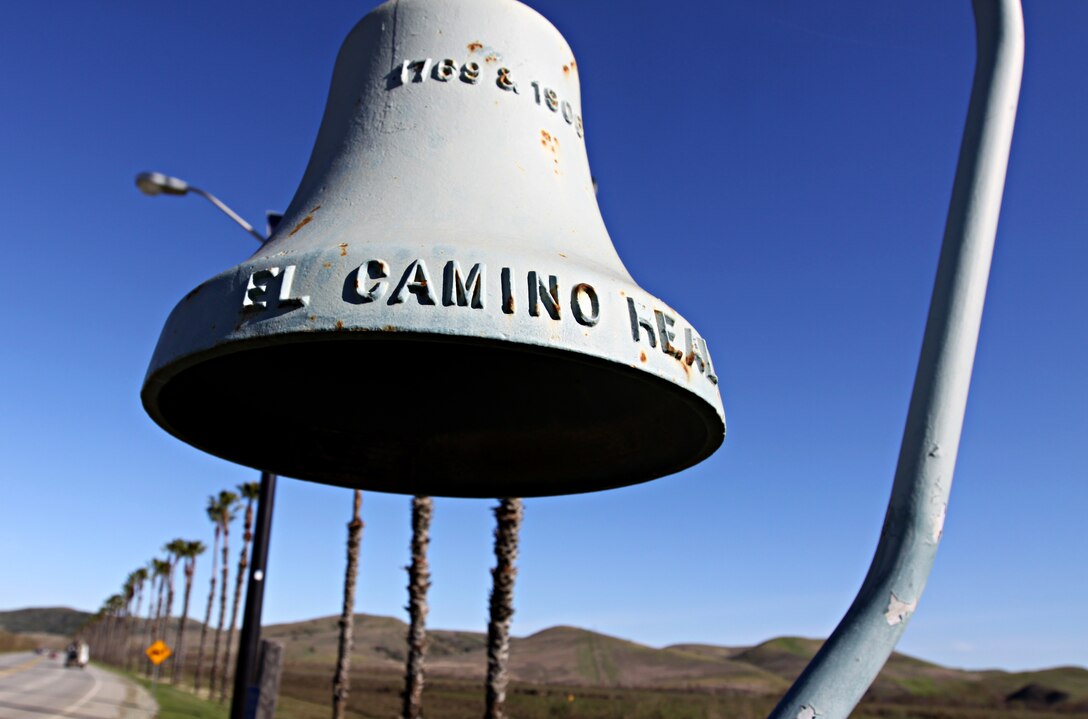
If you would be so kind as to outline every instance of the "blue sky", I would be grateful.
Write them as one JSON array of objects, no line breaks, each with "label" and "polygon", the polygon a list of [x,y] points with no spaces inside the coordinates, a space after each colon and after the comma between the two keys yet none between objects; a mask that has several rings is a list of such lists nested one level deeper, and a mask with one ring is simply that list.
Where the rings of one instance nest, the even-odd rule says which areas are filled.
[{"label": "blue sky", "polygon": [[[738,646],[785,634],[829,634],[855,594],[874,550],[890,486],[931,289],[971,81],[974,47],[970,2],[812,4],[801,0],[661,3],[540,0],[530,3],[561,29],[579,60],[587,145],[605,222],[627,267],[644,288],[675,306],[708,339],[730,427],[723,448],[697,468],[645,485],[597,494],[527,501],[513,631],[520,636],[559,623],[577,625],[659,646],[689,640]],[[176,537],[211,539],[203,508],[207,495],[257,477],[255,472],[202,454],[165,434],[143,413],[137,393],[166,314],[191,287],[249,256],[255,243],[199,198],[146,198],[132,186],[135,172],[160,169],[212,191],[254,222],[289,203],[313,146],[338,45],[372,2],[93,3],[14,4],[0,29],[0,204],[6,241],[4,350],[0,357],[0,572],[0,608],[64,604],[93,610],[165,542]],[[928,588],[899,649],[952,666],[1026,668],[1088,663],[1088,536],[1085,532],[1088,337],[1084,318],[1086,111],[1088,5],[1080,0],[1028,1],[1025,78],[978,357],[945,533]],[[265,613],[270,623],[335,613],[340,600],[350,491],[284,479],[278,498]],[[432,627],[483,630],[486,622],[493,501],[439,499],[433,529]],[[358,611],[402,616],[409,530],[408,497],[367,493]]]}]

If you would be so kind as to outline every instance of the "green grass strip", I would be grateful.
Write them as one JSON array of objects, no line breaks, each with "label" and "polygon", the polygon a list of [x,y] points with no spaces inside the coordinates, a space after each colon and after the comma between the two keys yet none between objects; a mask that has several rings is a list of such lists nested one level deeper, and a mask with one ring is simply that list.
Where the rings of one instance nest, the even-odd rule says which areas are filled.
[{"label": "green grass strip", "polygon": [[151,680],[142,675],[122,670],[112,666],[96,663],[96,666],[128,678],[146,689],[160,707],[155,719],[229,719],[229,704],[223,704],[203,699],[187,691],[179,689],[160,679],[153,688]]}]

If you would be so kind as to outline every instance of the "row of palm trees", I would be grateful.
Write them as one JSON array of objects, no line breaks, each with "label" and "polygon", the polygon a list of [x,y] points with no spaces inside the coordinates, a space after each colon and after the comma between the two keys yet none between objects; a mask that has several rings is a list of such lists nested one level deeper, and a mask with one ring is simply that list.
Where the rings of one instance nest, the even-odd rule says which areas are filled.
[{"label": "row of palm trees", "polygon": [[[180,561],[185,581],[182,608],[173,645],[171,680],[175,685],[181,681],[185,656],[184,640],[197,557],[208,549],[203,542],[177,539],[164,546],[165,555],[130,573],[120,593],[109,597],[85,631],[101,658],[132,670],[144,648],[166,637],[174,599],[174,570]],[[208,498],[206,513],[213,525],[212,566],[209,592],[192,679],[193,690],[200,694],[204,678],[203,671],[218,582],[219,614],[211,645],[210,669],[207,677],[209,698],[227,699],[231,650],[252,536],[254,503],[259,493],[259,482],[240,484],[237,493],[225,490]],[[504,719],[510,627],[519,533],[523,510],[521,499],[506,498],[496,506],[495,552],[488,632],[485,719]],[[417,496],[412,499],[411,563],[408,567],[409,619],[402,719],[421,719],[426,638],[427,595],[431,583],[427,554],[434,501],[429,497]],[[350,667],[354,638],[354,609],[360,550],[364,524],[361,517],[362,492],[354,489],[351,519],[348,524],[347,550],[342,612],[339,622],[338,654],[332,682],[332,718],[344,719],[350,690]],[[243,543],[235,576],[233,608],[226,628],[230,528],[244,502]],[[132,642],[137,636],[144,586],[150,580],[144,642],[133,649]],[[151,663],[145,662],[144,670],[151,674]],[[225,632],[222,651],[219,646]]]},{"label": "row of palm trees", "polygon": [[[96,648],[96,654],[105,660],[130,669],[138,668],[140,652],[132,646],[134,641],[138,647],[147,646],[156,641],[167,639],[168,622],[174,599],[174,573],[180,562],[186,577],[186,585],[183,615],[187,613],[190,594],[192,573],[196,558],[207,549],[201,541],[176,539],[163,546],[166,557],[151,559],[148,564],[129,573],[119,593],[108,597],[98,612],[81,631],[91,639]],[[148,595],[147,615],[140,626],[145,587]],[[185,628],[183,623],[179,628],[179,633]]]},{"label": "row of palm trees", "polygon": [[[203,541],[178,538],[163,546],[165,556],[154,558],[128,575],[119,593],[109,597],[84,630],[100,658],[131,670],[141,667],[150,676],[154,668],[149,660],[141,661],[143,650],[157,641],[164,641],[173,652],[163,665],[175,686],[182,681],[188,654],[185,644],[197,558],[209,549]],[[259,482],[240,484],[237,492],[224,490],[208,498],[205,511],[213,526],[212,572],[205,616],[201,629],[192,681],[194,692],[201,692],[206,678],[208,697],[225,701],[230,680],[230,656],[252,536],[253,506],[259,491]],[[234,588],[233,607],[226,627],[229,572],[229,529],[244,503],[243,539]],[[174,635],[167,636],[175,598],[175,571],[180,564],[185,582],[181,610]],[[217,588],[219,592],[219,615],[212,639],[210,659],[206,654]],[[148,590],[147,616],[140,620],[145,586]],[[208,658],[211,666],[205,678],[205,663]]]}]

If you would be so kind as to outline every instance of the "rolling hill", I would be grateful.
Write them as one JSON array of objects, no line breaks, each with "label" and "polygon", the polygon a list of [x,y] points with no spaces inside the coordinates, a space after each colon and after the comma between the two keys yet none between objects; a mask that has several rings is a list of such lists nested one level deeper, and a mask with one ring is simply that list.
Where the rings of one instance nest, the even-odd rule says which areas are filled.
[{"label": "rolling hill", "polygon": [[0,628],[14,634],[47,634],[65,636],[70,636],[92,617],[90,613],[64,607],[44,607],[40,608],[29,608],[7,611],[0,611]]},{"label": "rolling hill", "polygon": [[[781,636],[747,648],[688,643],[657,648],[571,626],[557,626],[511,641],[509,672],[512,682],[526,686],[625,691],[730,693],[764,697],[780,696],[820,648],[823,640]],[[1088,716],[1088,668],[1062,667],[1031,672],[971,671],[948,668],[895,652],[865,698],[871,706],[958,707],[973,711],[1006,710]],[[300,622],[265,626],[263,636],[285,642],[286,671],[299,676],[324,677],[334,665],[339,632],[338,617],[324,617]],[[354,671],[390,680],[404,671],[406,624],[397,618],[360,614],[355,617]],[[430,630],[427,660],[428,677],[466,685],[482,682],[486,668],[486,636],[483,632]],[[13,635],[72,635],[91,615],[70,608],[34,608],[0,612],[0,629]],[[192,652],[200,624],[190,617],[187,644]]]},{"label": "rolling hill", "polygon": [[[657,648],[579,628],[560,625],[511,641],[509,672],[512,680],[523,684],[626,689],[715,691],[724,690],[779,696],[800,673],[821,646],[823,640],[782,636],[751,647],[729,647],[701,644],[681,644]],[[868,693],[870,701],[989,708],[1019,707],[1088,714],[1088,670],[1074,666],[1033,672],[969,671],[948,668],[895,652]],[[396,618],[356,614],[356,639],[352,665],[364,671],[393,674],[403,672],[406,624]],[[427,663],[429,677],[481,681],[487,668],[484,632],[431,631]],[[288,664],[301,672],[333,665],[339,628],[335,616],[306,621],[265,627],[264,636],[286,642]]]}]

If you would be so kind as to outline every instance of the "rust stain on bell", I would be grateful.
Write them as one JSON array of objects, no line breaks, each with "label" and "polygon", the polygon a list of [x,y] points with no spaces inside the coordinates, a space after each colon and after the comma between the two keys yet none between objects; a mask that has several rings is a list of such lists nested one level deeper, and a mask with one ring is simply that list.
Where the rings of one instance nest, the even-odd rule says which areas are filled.
[{"label": "rust stain on bell", "polygon": [[477,52],[483,48],[483,44],[478,41],[473,41],[466,46],[470,53],[474,53]]},{"label": "rust stain on bell", "polygon": [[559,147],[560,143],[559,138],[553,135],[546,130],[541,129],[541,144],[545,149],[551,153],[553,164],[553,171],[555,175],[559,175]]},{"label": "rust stain on bell", "polygon": [[308,214],[295,226],[289,234],[289,236],[293,236],[303,227],[310,223],[314,218],[314,214],[321,207],[320,203],[312,208]]},{"label": "rust stain on bell", "polygon": [[307,215],[293,228],[289,235],[292,236],[296,234],[301,228],[310,223],[313,219],[313,215]]}]

